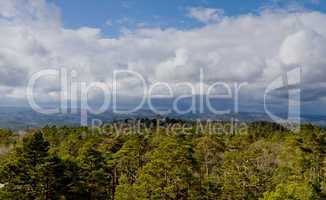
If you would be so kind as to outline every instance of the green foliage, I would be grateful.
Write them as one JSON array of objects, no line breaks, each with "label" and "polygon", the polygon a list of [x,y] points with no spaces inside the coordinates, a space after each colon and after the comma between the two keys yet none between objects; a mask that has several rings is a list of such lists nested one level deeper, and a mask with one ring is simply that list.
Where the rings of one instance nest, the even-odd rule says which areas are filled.
[{"label": "green foliage", "polygon": [[[326,199],[326,135],[324,129],[308,125],[303,126],[300,133],[293,133],[275,124],[269,123],[254,123],[250,125],[248,134],[228,134],[212,135],[207,128],[202,128],[199,133],[195,133],[194,129],[185,133],[178,131],[173,134],[168,133],[168,124],[163,125],[158,131],[152,121],[144,120],[142,126],[149,124],[154,125],[151,129],[141,130],[139,134],[122,134],[116,135],[112,132],[102,134],[86,127],[78,127],[74,128],[47,126],[38,131],[30,131],[22,137],[8,130],[0,130],[0,149],[6,146],[6,151],[2,151],[2,156],[0,162],[0,199],[69,199],[105,200],[110,199],[125,200],[166,199],[191,199],[195,200],[222,199],[260,199],[264,200],[293,199],[303,200],[318,199]],[[177,123],[179,127],[186,122],[169,120],[170,124]]]},{"label": "green foliage", "polygon": [[283,199],[292,200],[313,200],[317,199],[317,196],[312,186],[308,184],[288,183],[283,183],[278,185],[277,184],[276,190],[272,192],[267,192],[261,200],[285,200]]},{"label": "green foliage", "polygon": [[11,199],[54,199],[60,197],[64,184],[64,168],[63,164],[59,158],[55,156],[48,155],[49,143],[45,141],[41,132],[37,132],[29,137],[25,137],[21,148],[17,148],[14,153],[15,157],[7,160],[4,165],[1,166],[1,175],[0,173],[1,181],[5,185],[2,189],[3,195]]}]

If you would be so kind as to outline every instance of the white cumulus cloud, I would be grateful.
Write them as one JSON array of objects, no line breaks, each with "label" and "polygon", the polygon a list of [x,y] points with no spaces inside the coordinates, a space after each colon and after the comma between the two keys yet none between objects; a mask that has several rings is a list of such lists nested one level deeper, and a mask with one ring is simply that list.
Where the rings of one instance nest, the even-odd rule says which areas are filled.
[{"label": "white cumulus cloud", "polygon": [[217,22],[222,19],[224,12],[222,9],[209,8],[201,7],[194,7],[189,9],[189,16],[203,23],[207,23],[205,24]]},{"label": "white cumulus cloud", "polygon": [[[184,30],[173,28],[164,29],[156,28],[140,28],[115,38],[105,37],[99,28],[83,27],[72,29],[63,27],[58,8],[42,0],[16,0],[12,1],[0,1],[0,86],[3,96],[11,96],[24,98],[23,91],[31,75],[43,69],[57,69],[64,68],[77,71],[78,80],[88,82],[95,81],[111,83],[113,70],[132,70],[141,74],[148,83],[163,81],[174,83],[186,81],[198,85],[200,69],[204,71],[204,84],[208,85],[216,81],[235,82],[248,82],[250,87],[249,91],[266,86],[284,70],[299,64],[303,69],[303,84],[307,84],[306,88],[325,84],[326,65],[326,26],[322,26],[326,20],[326,14],[319,12],[309,12],[263,11],[257,15],[248,14],[232,17],[223,17],[221,10],[206,8],[191,8],[191,16],[207,24],[203,27]],[[37,92],[50,99],[61,89],[51,80],[45,79]],[[127,76],[123,86],[126,94],[136,94],[135,81],[129,80]],[[320,98],[325,94],[316,88],[311,96]],[[252,91],[249,96],[256,96]]]}]

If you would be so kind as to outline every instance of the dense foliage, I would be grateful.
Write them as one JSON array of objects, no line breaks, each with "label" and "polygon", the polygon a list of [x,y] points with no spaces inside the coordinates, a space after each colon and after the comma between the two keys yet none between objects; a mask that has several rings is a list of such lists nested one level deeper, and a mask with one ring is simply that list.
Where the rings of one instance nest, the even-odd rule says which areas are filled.
[{"label": "dense foliage", "polygon": [[[303,200],[326,199],[326,135],[324,129],[308,125],[302,126],[301,131],[296,133],[284,129],[275,124],[269,123],[252,123],[245,134],[218,132],[214,134],[210,133],[204,125],[199,132],[187,127],[186,131],[175,131],[171,135],[166,126],[149,121],[142,121],[141,126],[152,125],[149,129],[142,128],[135,134],[118,134],[114,130],[102,128],[105,132],[84,127],[75,128],[48,126],[40,130],[30,130],[22,136],[6,130],[0,130],[0,156],[0,199],[100,199],[132,200],[159,199],[257,199],[270,200],[293,199]],[[169,123],[182,125],[186,122],[170,121]]]}]

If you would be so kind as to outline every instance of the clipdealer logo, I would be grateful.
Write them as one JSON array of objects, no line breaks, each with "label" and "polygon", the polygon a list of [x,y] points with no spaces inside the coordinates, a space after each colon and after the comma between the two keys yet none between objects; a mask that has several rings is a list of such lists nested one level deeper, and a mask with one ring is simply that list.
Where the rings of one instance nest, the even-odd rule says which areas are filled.
[{"label": "clipdealer logo", "polygon": [[[60,69],[54,69],[42,70],[32,75],[27,86],[27,99],[32,109],[36,112],[49,115],[54,114],[67,114],[68,112],[72,114],[80,114],[80,122],[82,126],[88,126],[88,114],[101,114],[112,108],[113,113],[122,114],[130,114],[140,110],[146,104],[152,112],[158,115],[165,115],[174,112],[178,114],[192,113],[196,114],[205,112],[204,107],[211,113],[218,115],[234,113],[239,113],[239,96],[241,88],[248,84],[245,82],[231,84],[223,82],[214,82],[204,88],[204,74],[202,68],[200,71],[199,83],[195,84],[188,82],[181,82],[173,85],[167,82],[157,82],[153,84],[148,84],[142,75],[136,72],[128,70],[117,70],[112,73],[112,83],[96,82],[84,82],[76,81],[77,74],[75,70],[69,72],[64,68]],[[295,131],[300,130],[300,108],[300,92],[301,72],[301,68],[298,67],[290,71],[284,72],[272,82],[267,85],[264,92],[264,109],[265,113],[271,120]],[[118,108],[119,84],[119,76],[132,76],[140,81],[142,88],[142,98],[138,105],[126,110],[121,110]],[[60,106],[53,108],[44,108],[36,102],[37,96],[35,90],[38,80],[47,77],[54,77],[60,81],[60,94],[59,96]],[[282,99],[287,99],[287,114],[285,118],[280,117],[271,110],[267,102],[268,97],[276,91],[282,91]],[[152,98],[163,98],[174,98],[172,108],[162,112],[153,105]],[[217,110],[210,102],[214,99],[233,99],[233,109]],[[89,105],[89,93],[95,90],[103,92],[103,102],[99,107],[95,108]],[[178,105],[180,101],[185,98],[190,98],[192,102],[192,106],[186,110],[180,109]],[[186,95],[179,95],[175,93],[174,89],[179,86],[188,87],[190,94]],[[154,91],[162,87],[169,93],[165,95],[157,95]],[[214,94],[215,88],[222,88],[225,92],[222,94]],[[197,101],[199,95],[199,104]]]},{"label": "clipdealer logo", "polygon": [[[275,122],[293,131],[300,131],[301,123],[301,91],[300,86],[302,74],[302,67],[297,67],[291,70],[283,72],[281,76],[278,77],[267,86],[265,90],[264,97],[264,109],[266,114]],[[268,94],[270,94],[274,91],[280,91],[283,99],[287,100],[287,112],[285,118],[283,118],[272,112],[268,107],[267,100]]]}]

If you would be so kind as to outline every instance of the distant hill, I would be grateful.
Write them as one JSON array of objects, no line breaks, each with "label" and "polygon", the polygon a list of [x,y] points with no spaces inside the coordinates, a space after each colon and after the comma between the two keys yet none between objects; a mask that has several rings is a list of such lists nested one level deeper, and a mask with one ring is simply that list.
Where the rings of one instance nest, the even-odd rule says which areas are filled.
[{"label": "distant hill", "polygon": [[[17,130],[31,128],[35,128],[42,127],[46,125],[57,125],[80,126],[80,114],[66,114],[46,115],[38,113],[29,108],[25,107],[0,107],[0,128],[8,128],[13,130]],[[246,121],[250,122],[255,121],[272,121],[265,113],[251,112],[243,112],[234,114],[222,115],[217,115],[207,112],[201,114],[192,114],[192,113],[181,115],[174,113],[167,115],[167,117],[178,119],[189,120],[193,120],[200,119],[205,120],[209,119],[214,120],[229,120],[232,118],[241,121]],[[104,122],[104,123],[113,121],[114,120],[129,119],[140,118],[154,118],[158,116],[151,111],[147,109],[142,109],[134,113],[126,115],[119,114],[115,114],[111,111],[98,115],[89,115],[88,118],[89,124],[91,124],[92,119],[98,119]],[[314,115],[302,115],[301,119],[303,123],[310,123],[322,126],[326,126],[326,116]],[[279,114],[279,116],[284,117],[284,114]]]}]

